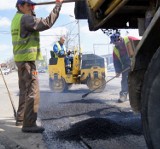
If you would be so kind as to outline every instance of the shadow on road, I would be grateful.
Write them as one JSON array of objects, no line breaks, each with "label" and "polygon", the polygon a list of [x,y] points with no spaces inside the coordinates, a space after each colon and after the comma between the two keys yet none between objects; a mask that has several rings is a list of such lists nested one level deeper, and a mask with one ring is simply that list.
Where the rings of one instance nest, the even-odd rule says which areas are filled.
[{"label": "shadow on road", "polygon": [[82,100],[78,100],[63,102],[58,102],[61,104],[69,104],[67,103],[71,104],[74,103],[72,104],[76,103],[74,104],[80,103],[87,104],[91,104],[95,103],[98,104],[96,103],[101,104],[105,104],[106,102],[106,100],[94,99],[80,99]]},{"label": "shadow on road", "polygon": [[105,140],[107,138],[111,138],[120,136],[131,135],[142,135],[142,130],[141,119],[139,115],[134,115],[133,113],[129,112],[124,112],[120,113],[116,112],[114,112],[109,114],[104,118],[91,118],[77,123],[72,126],[71,127],[70,129],[63,131],[57,131],[56,133],[56,137],[59,139],[73,141],[77,141],[81,139],[81,137],[86,138],[92,140],[104,139]]}]

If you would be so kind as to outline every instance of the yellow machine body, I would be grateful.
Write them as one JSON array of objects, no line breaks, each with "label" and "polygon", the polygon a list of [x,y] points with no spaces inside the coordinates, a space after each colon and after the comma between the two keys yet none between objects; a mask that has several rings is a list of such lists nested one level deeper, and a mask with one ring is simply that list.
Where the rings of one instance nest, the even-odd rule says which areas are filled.
[{"label": "yellow machine body", "polygon": [[[65,61],[65,57],[60,57],[56,58],[52,57],[50,60],[48,68],[49,70],[49,85],[51,90],[55,92],[63,92],[68,90],[72,85],[73,84],[86,84],[90,90],[92,90],[98,88],[100,88],[96,90],[99,92],[102,91],[105,87],[105,85],[103,87],[102,84],[105,84],[106,71],[106,66],[105,66],[103,58],[92,54],[85,54],[83,55],[76,50],[72,52],[72,61],[70,67],[70,72],[67,72],[66,70]],[[100,59],[100,63],[99,60],[96,60],[97,58]]]}]

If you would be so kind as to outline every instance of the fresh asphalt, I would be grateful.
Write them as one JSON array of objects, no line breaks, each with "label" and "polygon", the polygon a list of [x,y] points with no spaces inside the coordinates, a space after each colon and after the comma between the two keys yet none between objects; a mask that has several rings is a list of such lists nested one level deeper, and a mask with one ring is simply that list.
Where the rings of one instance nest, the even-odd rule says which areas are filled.
[{"label": "fresh asphalt", "polygon": [[[11,149],[15,148],[19,149],[23,148],[34,149],[81,149],[122,149],[126,148],[135,149],[147,149],[143,135],[141,120],[140,114],[136,115],[132,112],[128,102],[121,104],[117,103],[118,94],[120,87],[119,85],[120,79],[117,78],[111,82],[107,85],[105,91],[102,93],[94,93],[87,96],[86,98],[82,99],[82,95],[88,92],[88,88],[84,85],[77,85],[73,86],[69,92],[63,93],[54,93],[49,90],[48,83],[48,73],[44,73],[39,75],[40,87],[41,98],[40,103],[40,107],[38,115],[38,122],[45,127],[45,132],[42,134],[27,134],[21,132],[21,127],[15,127],[15,121],[13,111],[8,95],[7,91],[3,82],[2,77],[0,77],[0,87],[1,91],[0,96],[1,96],[0,105],[1,112],[0,113],[0,149]],[[17,74],[16,72],[13,73],[5,76],[12,98],[17,109],[18,103],[18,97]]]}]

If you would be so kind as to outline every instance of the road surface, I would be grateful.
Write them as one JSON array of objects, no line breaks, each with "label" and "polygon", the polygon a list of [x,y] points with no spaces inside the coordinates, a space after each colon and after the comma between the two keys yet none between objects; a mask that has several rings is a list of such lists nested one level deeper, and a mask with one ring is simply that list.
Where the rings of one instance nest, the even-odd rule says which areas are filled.
[{"label": "road surface", "polygon": [[[112,81],[108,83],[103,93],[95,93],[89,94],[86,98],[82,99],[82,95],[89,91],[86,85],[73,85],[71,89],[66,93],[54,93],[49,90],[48,83],[48,74],[44,73],[39,75],[40,80],[41,98],[41,102],[40,107],[39,114],[42,124],[46,130],[43,135],[45,141],[49,149],[83,149],[87,148],[92,149],[132,149],[147,149],[143,135],[141,122],[141,118],[139,114],[134,114],[131,109],[128,101],[121,104],[117,102],[120,89],[120,82],[121,78],[116,78]],[[108,78],[108,79],[114,75],[114,73],[111,73]]]}]

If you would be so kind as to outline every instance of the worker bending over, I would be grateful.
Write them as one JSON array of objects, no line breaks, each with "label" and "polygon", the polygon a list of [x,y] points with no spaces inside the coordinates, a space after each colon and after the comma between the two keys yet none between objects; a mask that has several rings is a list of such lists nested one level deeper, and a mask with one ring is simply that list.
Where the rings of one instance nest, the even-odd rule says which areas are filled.
[{"label": "worker bending over", "polygon": [[[131,66],[131,58],[132,58],[134,54],[134,50],[132,45],[131,42],[132,38],[135,38],[127,36],[123,38],[121,37],[119,32],[117,32],[113,34],[110,37],[111,42],[110,43],[114,44],[113,55],[113,61],[115,69],[115,70],[117,77],[119,77],[122,71],[126,69]],[[122,73],[121,87],[121,90],[119,94],[120,96],[118,100],[119,103],[127,101],[128,87],[128,72],[131,70],[128,70]]]}]

